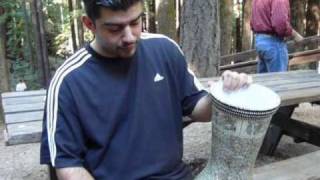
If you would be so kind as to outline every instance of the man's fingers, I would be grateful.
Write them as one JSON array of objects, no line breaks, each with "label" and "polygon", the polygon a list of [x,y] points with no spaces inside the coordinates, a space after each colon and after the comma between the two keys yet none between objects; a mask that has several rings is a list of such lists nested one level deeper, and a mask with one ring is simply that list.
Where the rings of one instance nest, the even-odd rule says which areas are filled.
[{"label": "man's fingers", "polygon": [[226,71],[223,74],[222,78],[223,80],[223,86],[224,90],[229,91],[233,90],[237,85],[237,74],[236,72]]},{"label": "man's fingers", "polygon": [[232,81],[231,85],[230,89],[231,88],[230,90],[236,90],[240,88],[241,87],[240,84],[240,77],[238,73],[235,72],[231,74],[231,81]]},{"label": "man's fingers", "polygon": [[252,77],[244,73],[241,73],[240,76],[240,82],[241,80],[240,85],[242,87],[248,87],[252,82]]},{"label": "man's fingers", "polygon": [[236,72],[229,71],[225,71],[222,75],[223,85],[223,89],[226,91],[234,91],[239,89],[242,88],[246,87],[252,83],[252,77],[244,73],[240,73],[240,74]]}]

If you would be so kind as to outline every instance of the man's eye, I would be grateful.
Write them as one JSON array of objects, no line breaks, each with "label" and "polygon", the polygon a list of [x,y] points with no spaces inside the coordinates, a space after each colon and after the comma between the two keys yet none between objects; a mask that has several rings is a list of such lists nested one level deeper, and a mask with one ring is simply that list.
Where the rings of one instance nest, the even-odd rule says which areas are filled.
[{"label": "man's eye", "polygon": [[117,26],[111,26],[113,27],[108,27],[107,29],[112,32],[118,32],[122,30],[122,28]]}]

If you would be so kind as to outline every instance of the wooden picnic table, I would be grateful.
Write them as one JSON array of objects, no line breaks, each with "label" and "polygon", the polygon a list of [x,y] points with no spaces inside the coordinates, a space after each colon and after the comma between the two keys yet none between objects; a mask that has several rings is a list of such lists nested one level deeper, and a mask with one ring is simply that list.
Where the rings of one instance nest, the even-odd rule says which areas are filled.
[{"label": "wooden picnic table", "polygon": [[[298,104],[304,102],[311,102],[320,100],[320,74],[318,74],[316,70],[295,70],[297,71],[279,72],[270,73],[254,74],[252,75],[253,79],[253,83],[257,83],[265,86],[270,88],[276,92],[280,96],[281,100],[281,106],[285,106]],[[204,86],[206,88],[208,88],[208,81],[215,81],[218,79],[215,77],[212,78],[201,78],[200,81]]]},{"label": "wooden picnic table", "polygon": [[[315,145],[320,146],[320,128],[316,126],[300,121],[291,118],[294,108],[299,104],[305,102],[320,102],[320,74],[318,74],[316,70],[297,70],[299,71],[279,72],[274,73],[254,74],[253,77],[253,82],[263,85],[272,89],[281,97],[281,106],[277,113],[273,117],[268,131],[260,151],[261,153],[269,155],[273,154],[283,134],[293,137],[296,142],[307,142]],[[204,78],[200,81],[208,88],[208,81],[213,81],[218,79],[216,78]]]}]

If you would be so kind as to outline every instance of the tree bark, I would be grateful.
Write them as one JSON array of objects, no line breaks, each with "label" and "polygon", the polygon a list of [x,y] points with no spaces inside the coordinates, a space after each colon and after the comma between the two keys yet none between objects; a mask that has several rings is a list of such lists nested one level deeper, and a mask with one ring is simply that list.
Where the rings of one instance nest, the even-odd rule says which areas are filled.
[{"label": "tree bark", "polygon": [[308,0],[308,6],[306,16],[306,36],[309,36],[320,35],[320,0]]},{"label": "tree bark", "polygon": [[[6,57],[6,23],[0,21],[0,78],[0,91],[2,92],[9,91],[10,87],[9,80],[9,74],[8,61]],[[5,12],[5,11],[1,6],[0,8],[0,16],[4,14]],[[1,106],[1,102],[0,104]]]},{"label": "tree bark", "polygon": [[235,31],[236,33],[235,38],[236,36],[234,43],[235,41],[235,48],[236,52],[240,52],[241,50],[242,43],[241,40],[242,40],[241,37],[241,18],[240,14],[241,8],[241,4],[239,0],[237,0],[235,7],[236,5],[236,23],[235,28],[236,26],[236,31]]},{"label": "tree bark", "polygon": [[50,79],[49,64],[47,47],[46,34],[45,35],[44,21],[42,7],[42,1],[40,0],[33,0],[31,8],[32,12],[32,21],[34,29],[35,37],[36,53],[38,65],[38,69],[40,73],[40,84],[41,84],[43,88],[47,88]]},{"label": "tree bark", "polygon": [[304,24],[305,16],[305,9],[306,1],[304,0],[291,0],[291,15],[292,13],[291,23],[294,29],[302,35],[304,35],[305,29],[305,22]]},{"label": "tree bark", "polygon": [[243,21],[242,28],[243,26],[242,37],[242,51],[248,50],[253,48],[252,47],[253,36],[250,24],[251,15],[252,11],[252,0],[244,0],[243,3]]},{"label": "tree bark", "polygon": [[233,0],[222,0],[220,4],[220,16],[223,17],[220,22],[221,30],[223,30],[223,33],[221,33],[221,56],[229,54],[233,53],[232,52],[232,33],[233,25],[232,27],[233,21]]},{"label": "tree bark", "polygon": [[219,61],[220,55],[220,34],[219,11],[219,5],[218,0],[185,0],[182,8],[182,12],[180,37],[181,45],[186,57],[187,61],[190,65],[190,69],[194,71],[197,76],[204,77],[213,76],[218,74]]},{"label": "tree bark", "polygon": [[74,5],[76,8],[77,15],[76,19],[77,29],[76,27],[77,33],[77,45],[78,49],[84,46],[84,30],[83,25],[81,19],[81,15],[80,17],[79,13],[82,8],[81,4],[81,0],[74,0]]},{"label": "tree bark", "polygon": [[175,0],[156,0],[156,14],[157,28],[157,32],[168,36],[169,37],[177,41],[176,17],[176,11]]},{"label": "tree bark", "polygon": [[[306,17],[306,36],[309,36],[320,35],[320,0],[308,0],[308,3]],[[308,45],[308,49],[314,49],[319,48],[319,43],[311,43]],[[309,68],[314,69],[317,67],[316,63],[311,63],[310,65],[309,63]]]},{"label": "tree bark", "polygon": [[70,17],[70,27],[71,33],[72,43],[73,51],[74,53],[77,49],[77,45],[76,38],[77,38],[75,28],[74,15],[74,11],[73,4],[72,0],[68,0],[68,4]]},{"label": "tree bark", "polygon": [[144,2],[148,4],[147,5],[148,10],[147,8],[146,24],[146,28],[148,32],[155,33],[157,31],[156,28],[156,20],[155,15],[156,11],[155,4],[155,0],[149,0]]}]

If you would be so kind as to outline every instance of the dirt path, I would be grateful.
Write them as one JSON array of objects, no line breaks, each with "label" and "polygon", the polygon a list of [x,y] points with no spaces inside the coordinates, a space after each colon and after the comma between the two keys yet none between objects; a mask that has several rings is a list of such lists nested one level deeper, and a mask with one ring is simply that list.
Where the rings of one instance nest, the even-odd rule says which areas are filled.
[{"label": "dirt path", "polygon": [[47,171],[45,166],[39,166],[39,143],[25,145],[9,146],[5,146],[4,141],[3,132],[3,128],[4,128],[2,123],[0,123],[0,176],[0,180],[44,180],[48,179],[47,175]]},{"label": "dirt path", "polygon": [[[10,147],[4,145],[3,133],[3,126],[0,122],[0,180],[48,180],[46,166],[39,165],[39,143],[25,145],[9,146]],[[207,158],[209,157],[211,140],[210,141],[211,131],[210,123],[195,123],[184,129],[184,160],[188,163],[195,173],[199,172],[204,166]],[[320,148],[315,146],[304,143],[297,144],[293,142],[291,138],[287,137],[283,137],[273,157],[263,156],[259,156],[256,163],[256,166],[262,166],[262,165],[300,155],[318,150],[320,150]],[[320,126],[320,106],[312,106],[309,104],[303,104],[294,112],[294,117]]]}]

